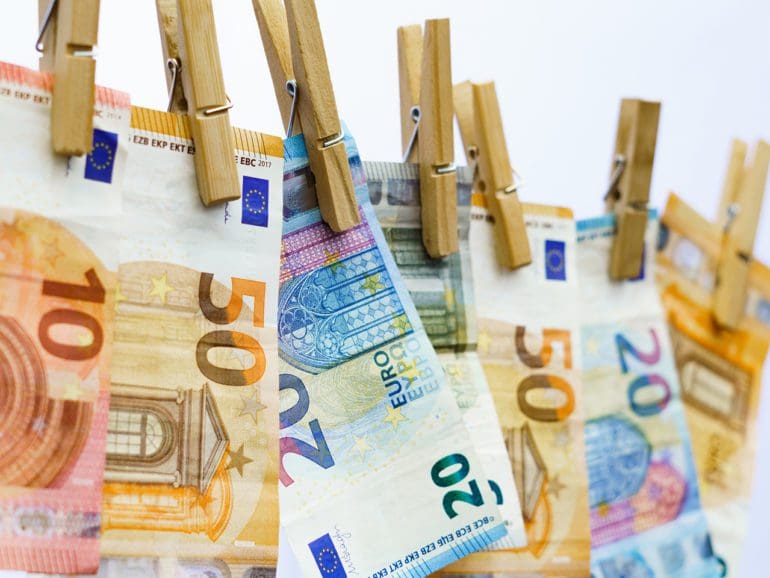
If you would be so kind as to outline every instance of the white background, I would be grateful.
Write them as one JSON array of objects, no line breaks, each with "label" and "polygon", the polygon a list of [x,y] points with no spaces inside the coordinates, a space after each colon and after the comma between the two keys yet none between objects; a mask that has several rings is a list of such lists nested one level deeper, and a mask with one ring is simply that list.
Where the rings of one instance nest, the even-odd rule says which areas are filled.
[{"label": "white background", "polygon": [[[676,191],[708,217],[714,219],[732,137],[770,140],[770,33],[770,3],[765,0],[598,0],[581,2],[565,0],[408,0],[317,0],[339,111],[355,134],[364,160],[398,160],[400,152],[396,27],[446,15],[452,19],[453,80],[496,80],[512,162],[524,180],[523,200],[572,206],[579,218],[602,212],[602,197],[607,182],[620,99],[625,96],[661,100],[663,104],[651,194],[653,204],[662,208],[669,191]],[[164,108],[166,87],[153,0],[102,0],[97,81],[131,92],[134,104]],[[235,106],[231,114],[234,124],[280,135],[282,128],[250,0],[214,0],[226,86]],[[747,550],[740,578],[767,578],[766,550],[769,542],[766,520],[770,518],[770,395],[766,392],[760,418],[759,452]],[[37,0],[0,0],[0,59],[36,68]],[[770,210],[764,210],[755,252],[763,261],[770,262]],[[459,138],[456,147],[458,162],[463,160]]]}]

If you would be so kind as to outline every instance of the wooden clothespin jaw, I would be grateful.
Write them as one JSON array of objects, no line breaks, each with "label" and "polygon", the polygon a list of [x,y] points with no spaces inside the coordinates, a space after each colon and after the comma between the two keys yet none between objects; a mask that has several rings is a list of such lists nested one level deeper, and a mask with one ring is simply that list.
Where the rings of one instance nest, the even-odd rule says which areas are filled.
[{"label": "wooden clothespin jaw", "polygon": [[52,145],[55,152],[62,155],[77,156],[90,153],[93,147],[93,124],[95,93],[95,70],[94,47],[97,43],[99,12],[99,0],[38,0],[41,30],[36,47],[43,54],[39,64],[41,71],[54,72],[54,85],[52,97],[51,122]]},{"label": "wooden clothespin jaw", "polygon": [[[195,165],[199,194],[203,204],[207,206],[240,198],[240,184],[234,157],[235,146],[228,111],[232,106],[225,92],[211,0],[156,0],[156,4],[165,59],[170,65],[167,78],[171,95],[169,110],[187,113],[195,149]],[[177,86],[181,75],[182,89]]]},{"label": "wooden clothespin jaw", "polygon": [[745,165],[747,150],[746,144],[740,141],[734,141],[720,207],[724,214],[721,220],[723,227],[722,246],[718,262],[713,299],[713,318],[717,325],[725,329],[733,330],[737,328],[745,312],[747,295],[749,270],[753,256],[753,249],[760,216],[770,160],[770,144],[759,140],[753,161],[749,166]]},{"label": "wooden clothespin jaw", "polygon": [[415,161],[415,151],[420,167],[421,214],[424,247],[431,258],[441,258],[457,252],[459,246],[457,227],[457,189],[454,150],[450,41],[449,19],[426,20],[424,37],[418,25],[399,28],[398,33],[402,134],[405,161]]},{"label": "wooden clothespin jaw", "polygon": [[639,276],[643,262],[649,196],[660,112],[660,103],[635,99],[623,99],[621,105],[610,184],[605,199],[607,210],[616,213],[616,235],[611,249],[609,271],[610,278],[614,280],[632,279]]},{"label": "wooden clothespin jaw", "polygon": [[468,160],[477,162],[477,172],[474,185],[476,190],[485,195],[489,210],[494,220],[496,252],[501,265],[513,269],[531,263],[531,254],[522,207],[518,197],[503,128],[499,104],[493,82],[478,84],[464,82],[454,86],[455,110]]},{"label": "wooden clothespin jaw", "polygon": [[[361,223],[341,125],[338,114],[316,8],[314,0],[286,0],[284,9],[281,0],[253,0],[254,7],[277,98],[288,134],[303,133],[311,169],[315,179],[315,188],[322,218],[336,232],[345,231]],[[294,102],[300,117],[292,123]],[[287,93],[287,86],[293,86],[294,95]]]}]

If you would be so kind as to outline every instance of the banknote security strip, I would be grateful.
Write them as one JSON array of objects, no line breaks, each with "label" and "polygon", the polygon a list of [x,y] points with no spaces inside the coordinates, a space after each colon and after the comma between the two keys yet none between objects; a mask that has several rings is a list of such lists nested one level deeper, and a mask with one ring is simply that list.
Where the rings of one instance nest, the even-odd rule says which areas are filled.
[{"label": "banknote security strip", "polygon": [[770,341],[770,269],[756,261],[751,264],[746,315],[736,331],[719,331],[711,320],[711,307],[720,238],[714,236],[710,224],[676,195],[671,195],[666,205],[658,246],[658,282],[667,316],[682,389],[682,398],[691,435],[702,501],[717,552],[724,561],[729,576],[741,572],[741,554],[746,535],[757,443],[756,436],[763,366]]},{"label": "banknote security strip", "polygon": [[301,569],[307,576],[424,576],[503,537],[507,533],[492,490],[485,483],[485,475],[430,341],[391,255],[371,205],[364,173],[353,138],[345,137],[362,223],[345,233],[335,234],[322,222],[313,193],[307,188],[308,162],[301,134],[285,141],[284,220],[278,326],[279,352],[281,357],[280,474],[281,523]]},{"label": "banknote security strip", "polygon": [[563,208],[524,204],[525,223],[532,254],[532,265],[513,271],[501,266],[494,252],[494,224],[482,195],[474,194],[472,198],[470,234],[470,247],[478,317],[478,355],[493,397],[519,495],[527,540],[526,547],[472,554],[446,569],[452,575],[493,573],[497,576],[559,576],[582,577],[590,575],[590,534],[584,442],[584,402],[581,382],[580,333],[577,299],[578,289],[575,226],[571,211]]},{"label": "banknote security strip", "polygon": [[132,109],[129,154],[124,187],[124,201],[105,480],[102,553],[119,575],[137,562],[127,557],[140,556],[148,562],[146,576],[160,576],[172,570],[174,574],[237,575],[245,569],[272,571],[276,564],[278,535],[278,400],[277,309],[282,200],[282,144],[279,138],[233,128],[242,199],[206,209],[198,198],[188,117],[136,107]]},{"label": "banknote security strip", "polygon": [[638,279],[612,283],[607,276],[609,249],[614,233],[614,215],[578,222],[578,267],[580,275],[581,334],[586,415],[586,442],[592,546],[592,573],[597,578],[615,578],[626,575],[669,576],[716,578],[724,575],[724,566],[714,553],[704,512],[701,508],[698,482],[675,363],[675,356],[655,282],[655,243],[657,232],[657,215],[651,210],[645,240],[645,261]]},{"label": "banknote security strip", "polygon": [[111,356],[119,246],[114,232],[121,210],[121,187],[130,114],[128,95],[97,87],[92,154],[70,159],[55,156],[50,148],[50,109],[52,85],[50,76],[0,62],[0,159],[0,376],[0,568],[53,573],[92,573],[98,569],[105,443],[107,432]]},{"label": "banknote security strip", "polygon": [[497,495],[497,501],[509,535],[489,545],[489,549],[524,547],[526,543],[519,499],[493,400],[476,352],[478,336],[469,242],[470,214],[470,198],[473,175],[471,170],[464,168],[457,171],[459,252],[441,259],[431,259],[423,245],[420,212],[419,166],[414,164],[364,162],[370,198],[390,249],[430,340],[436,350],[474,446],[480,458],[490,486]]}]

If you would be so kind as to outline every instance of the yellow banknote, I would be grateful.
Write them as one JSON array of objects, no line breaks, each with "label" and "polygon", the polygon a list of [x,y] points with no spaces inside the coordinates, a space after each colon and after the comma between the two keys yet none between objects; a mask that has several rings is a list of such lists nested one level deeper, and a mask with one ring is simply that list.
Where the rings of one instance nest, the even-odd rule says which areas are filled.
[{"label": "yellow banknote", "polygon": [[124,229],[116,301],[115,335],[104,494],[103,563],[112,574],[134,573],[141,576],[198,575],[271,575],[276,564],[278,536],[278,383],[276,317],[281,225],[282,146],[279,138],[234,130],[243,197],[224,205],[205,208],[197,196],[192,151],[185,118],[135,107],[132,114],[130,159],[125,181]]},{"label": "yellow banknote", "polygon": [[472,554],[449,567],[446,573],[460,576],[487,575],[519,577],[537,575],[573,577],[590,576],[590,536],[580,371],[579,316],[576,308],[577,286],[575,225],[570,211],[538,205],[525,205],[526,224],[533,258],[533,264],[515,271],[505,270],[497,264],[494,249],[493,225],[489,214],[476,195],[473,209],[470,237],[479,325],[478,352],[495,404],[519,495],[528,543],[524,548]]},{"label": "yellow banknote", "polygon": [[746,315],[736,331],[719,330],[711,319],[711,302],[721,235],[718,227],[708,222],[676,195],[671,195],[665,209],[658,256],[658,281],[667,313],[699,480],[702,501],[708,519],[716,553],[725,561],[729,577],[736,574],[745,537],[756,450],[756,424],[761,388],[762,370],[770,338],[770,270],[759,262],[752,263]]}]

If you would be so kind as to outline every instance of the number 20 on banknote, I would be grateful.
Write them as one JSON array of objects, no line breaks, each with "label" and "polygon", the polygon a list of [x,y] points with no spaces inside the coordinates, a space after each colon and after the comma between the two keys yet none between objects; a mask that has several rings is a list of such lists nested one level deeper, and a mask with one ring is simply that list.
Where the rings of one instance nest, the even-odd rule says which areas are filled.
[{"label": "number 20 on banknote", "polygon": [[[627,393],[629,405],[633,412],[640,417],[649,417],[660,413],[667,407],[671,397],[671,387],[667,380],[658,373],[645,373],[638,376],[629,384]],[[658,337],[654,328],[650,328],[649,333],[652,343],[652,349],[648,352],[642,351],[620,332],[615,335],[615,341],[620,366],[624,375],[630,371],[627,355],[639,361],[646,366],[653,366],[659,362],[661,357],[661,349]],[[649,396],[651,393],[641,393],[649,391],[653,386],[659,386],[662,390],[662,396],[657,399],[645,402],[641,401],[642,396]]]},{"label": "number 20 on banknote", "polygon": [[[295,482],[284,466],[284,457],[288,454],[298,454],[325,469],[333,467],[335,463],[322,430],[318,419],[312,419],[308,424],[316,446],[294,437],[286,436],[280,438],[280,452],[281,458],[279,479],[286,488]],[[300,378],[289,374],[281,374],[279,380],[279,391],[292,390],[297,394],[297,401],[293,406],[281,412],[279,418],[281,430],[291,427],[303,419],[309,410],[310,402],[309,395],[306,387]]]}]

